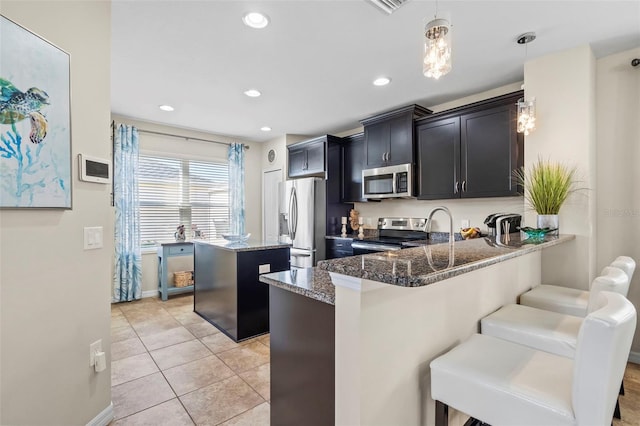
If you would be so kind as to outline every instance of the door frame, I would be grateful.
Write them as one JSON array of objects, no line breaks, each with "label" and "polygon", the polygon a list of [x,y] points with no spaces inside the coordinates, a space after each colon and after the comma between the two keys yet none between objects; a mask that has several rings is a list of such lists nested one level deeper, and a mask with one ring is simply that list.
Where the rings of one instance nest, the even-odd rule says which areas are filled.
[{"label": "door frame", "polygon": [[266,224],[265,215],[265,173],[280,172],[280,181],[282,182],[286,179],[284,175],[284,171],[282,167],[277,168],[262,169],[261,180],[261,210],[262,240],[265,241],[266,239],[266,231],[265,222]]}]

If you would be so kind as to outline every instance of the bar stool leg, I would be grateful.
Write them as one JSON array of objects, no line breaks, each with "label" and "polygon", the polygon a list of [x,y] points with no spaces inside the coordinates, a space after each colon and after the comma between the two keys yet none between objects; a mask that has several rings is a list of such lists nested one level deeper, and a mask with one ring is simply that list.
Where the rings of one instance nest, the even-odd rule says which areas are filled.
[{"label": "bar stool leg", "polygon": [[614,412],[614,418],[619,419],[621,419],[621,413],[620,411],[619,398],[616,402],[616,404]]},{"label": "bar stool leg", "polygon": [[436,400],[435,403],[435,416],[436,414],[435,425],[438,426],[448,426],[448,405]]}]

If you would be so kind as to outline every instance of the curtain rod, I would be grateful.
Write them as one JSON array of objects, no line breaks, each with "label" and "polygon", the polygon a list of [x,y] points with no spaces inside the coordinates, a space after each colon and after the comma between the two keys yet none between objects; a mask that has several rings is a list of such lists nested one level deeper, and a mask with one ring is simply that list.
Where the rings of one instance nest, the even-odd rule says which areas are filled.
[{"label": "curtain rod", "polygon": [[[138,128],[138,132],[158,135],[172,137],[179,138],[187,140],[191,140],[207,142],[226,145],[228,146],[232,145],[230,143],[212,140],[200,138],[178,135],[161,132],[146,130]],[[244,148],[248,150],[250,147],[243,144]]]}]

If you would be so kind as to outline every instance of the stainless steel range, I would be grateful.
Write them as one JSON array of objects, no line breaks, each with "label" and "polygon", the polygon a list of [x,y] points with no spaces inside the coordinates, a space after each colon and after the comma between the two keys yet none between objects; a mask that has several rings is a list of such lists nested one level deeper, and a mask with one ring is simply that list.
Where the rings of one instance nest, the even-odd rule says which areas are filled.
[{"label": "stainless steel range", "polygon": [[424,232],[426,222],[426,218],[394,218],[378,218],[378,237],[366,237],[362,240],[358,239],[353,239],[352,246],[354,255],[359,255],[378,252],[402,249],[405,242],[428,239],[428,233]]}]

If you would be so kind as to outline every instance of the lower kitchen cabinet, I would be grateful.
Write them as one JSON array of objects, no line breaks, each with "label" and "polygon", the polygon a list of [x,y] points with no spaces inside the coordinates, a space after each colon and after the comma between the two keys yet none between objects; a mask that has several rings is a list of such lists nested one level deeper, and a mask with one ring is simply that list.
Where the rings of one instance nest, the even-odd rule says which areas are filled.
[{"label": "lower kitchen cabinet", "polygon": [[326,238],[326,259],[330,259],[346,257],[353,256],[352,239],[348,238]]},{"label": "lower kitchen cabinet", "polygon": [[523,136],[516,131],[516,101],[523,93],[518,92],[437,114],[436,117],[420,120],[416,127],[418,162],[417,173],[418,199],[474,198],[512,196],[518,195],[518,188],[512,177],[513,171],[523,165]]}]

